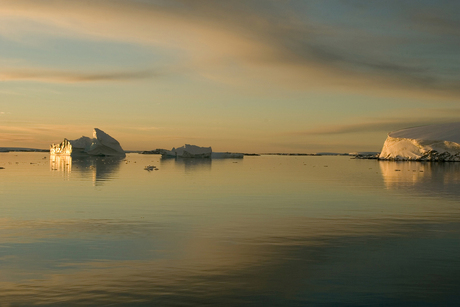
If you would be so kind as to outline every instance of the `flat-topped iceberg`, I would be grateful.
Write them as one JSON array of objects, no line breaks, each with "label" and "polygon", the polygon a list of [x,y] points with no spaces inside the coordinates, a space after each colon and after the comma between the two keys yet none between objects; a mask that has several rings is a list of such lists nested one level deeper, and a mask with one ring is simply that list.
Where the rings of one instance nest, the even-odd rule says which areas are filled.
[{"label": "flat-topped iceberg", "polygon": [[389,133],[378,159],[387,160],[404,160],[427,161],[460,161],[460,122],[455,123],[432,125],[409,128]]},{"label": "flat-topped iceberg", "polygon": [[163,158],[173,158],[171,157],[180,158],[201,158],[224,159],[228,158],[233,159],[239,158],[238,159],[244,158],[244,154],[240,153],[222,152],[212,152],[212,147],[202,147],[194,145],[186,144],[184,146],[177,148],[173,148],[170,151],[166,150],[161,150],[151,151],[157,153],[161,153]]},{"label": "flat-topped iceberg", "polygon": [[126,157],[125,153],[118,141],[103,131],[97,128],[94,128],[93,133],[93,139],[85,136],[75,140],[70,140],[64,139],[64,141],[58,144],[51,144],[50,150],[50,154],[59,155],[67,155],[76,156],[80,155],[103,156],[109,156]]},{"label": "flat-topped iceberg", "polygon": [[243,153],[220,152],[213,152],[211,156],[213,160],[214,159],[241,159],[245,156],[244,155]]},{"label": "flat-topped iceberg", "polygon": [[167,151],[162,154],[163,157],[170,157],[191,158],[211,158],[212,152],[212,148],[210,147],[200,147],[195,145],[185,144],[185,146],[180,147],[176,149],[177,148],[172,148],[172,150],[171,151]]}]

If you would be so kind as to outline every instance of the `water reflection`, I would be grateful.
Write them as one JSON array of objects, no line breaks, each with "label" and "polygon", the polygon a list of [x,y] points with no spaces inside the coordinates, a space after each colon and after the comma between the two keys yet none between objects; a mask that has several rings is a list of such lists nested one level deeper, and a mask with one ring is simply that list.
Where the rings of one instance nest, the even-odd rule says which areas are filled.
[{"label": "water reflection", "polygon": [[[281,223],[256,223],[258,231],[243,231],[232,229],[215,225],[180,230],[172,225],[167,225],[93,220],[45,225],[43,222],[25,226],[45,229],[50,237],[41,239],[40,243],[8,244],[2,259],[4,266],[0,280],[0,301],[18,305],[45,304],[137,306],[150,306],[156,303],[162,306],[243,305],[266,306],[302,306],[328,304],[328,306],[415,305],[428,301],[438,301],[442,306],[458,301],[459,269],[455,264],[460,247],[457,243],[458,223],[411,223],[396,220],[394,225],[372,225],[375,221],[361,228],[363,220],[318,220],[304,219],[287,219]],[[322,234],[314,229],[323,223],[327,226],[335,227],[337,231]],[[30,271],[38,275],[25,278],[22,274]],[[56,229],[63,234],[62,238],[55,238]],[[6,258],[14,253],[15,257]]]},{"label": "water reflection", "polygon": [[460,190],[458,186],[460,183],[460,163],[452,162],[426,162],[404,161],[379,161],[379,165],[382,173],[384,183],[387,189],[402,189],[418,193],[422,195],[456,197],[460,196]]},{"label": "water reflection", "polygon": [[[460,281],[459,253],[460,213],[457,201],[444,201],[445,197],[430,198],[446,187],[458,185],[460,164],[400,163],[349,160],[344,158],[313,158],[260,157],[239,162],[190,159],[153,161],[152,157],[129,155],[126,164],[104,158],[72,159],[62,157],[49,162],[53,170],[73,177],[67,182],[45,181],[50,173],[45,164],[43,169],[24,163],[24,169],[37,171],[37,176],[10,177],[3,190],[0,223],[0,306],[60,305],[111,306],[223,306],[374,306],[412,306],[458,305]],[[96,190],[75,180],[78,176],[103,181],[119,176],[119,180]],[[162,163],[159,172],[149,173],[142,169],[149,163]],[[402,193],[388,191],[383,188],[402,189]],[[25,189],[24,178],[33,178]],[[375,171],[378,163],[384,177]],[[459,195],[450,190],[450,197]]]},{"label": "water reflection", "polygon": [[68,176],[70,173],[72,169],[72,157],[70,156],[54,155],[50,155],[50,168],[51,170],[55,170],[63,173]]},{"label": "water reflection", "polygon": [[212,159],[208,159],[182,158],[164,158],[162,157],[160,161],[160,162],[163,166],[168,165],[175,164],[175,166],[180,168],[184,168],[185,172],[189,172],[200,171],[205,170],[210,171],[212,166]]},{"label": "water reflection", "polygon": [[81,157],[77,157],[54,155],[50,155],[50,169],[54,171],[62,172],[66,178],[70,177],[72,173],[79,175],[85,178],[91,178],[94,185],[101,185],[103,181],[113,179],[114,175],[119,171],[120,165],[123,159],[116,157],[101,157],[95,156]]}]

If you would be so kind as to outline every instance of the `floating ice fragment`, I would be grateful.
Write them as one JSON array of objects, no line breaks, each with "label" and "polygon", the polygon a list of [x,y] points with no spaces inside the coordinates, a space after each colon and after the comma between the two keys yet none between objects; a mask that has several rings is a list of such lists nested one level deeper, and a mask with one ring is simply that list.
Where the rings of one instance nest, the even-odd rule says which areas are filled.
[{"label": "floating ice fragment", "polygon": [[144,170],[150,171],[154,170],[158,170],[159,169],[155,166],[150,165],[146,166],[145,166]]}]

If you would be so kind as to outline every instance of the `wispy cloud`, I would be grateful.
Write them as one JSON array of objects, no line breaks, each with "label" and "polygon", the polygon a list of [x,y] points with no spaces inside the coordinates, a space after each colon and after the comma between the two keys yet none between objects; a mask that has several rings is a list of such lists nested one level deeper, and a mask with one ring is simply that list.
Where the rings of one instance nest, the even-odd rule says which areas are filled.
[{"label": "wispy cloud", "polygon": [[7,143],[22,143],[20,144],[29,143],[35,141],[35,139],[29,136],[17,134],[7,134],[4,133],[0,134],[0,141]]},{"label": "wispy cloud", "polygon": [[365,121],[355,124],[351,124],[331,125],[300,131],[287,132],[286,135],[312,136],[317,135],[333,135],[353,133],[376,132],[389,132],[409,127],[440,123],[451,122],[456,121],[451,117],[444,118],[421,118],[409,119],[405,118],[389,119],[376,119],[373,121]]},{"label": "wispy cloud", "polygon": [[14,96],[23,95],[20,93],[15,91],[9,90],[0,90],[0,94],[7,95],[16,95]]},{"label": "wispy cloud", "polygon": [[[4,142],[28,144],[31,146],[37,146],[43,148],[47,147],[51,142],[61,141],[63,137],[73,138],[73,137],[77,138],[84,134],[89,134],[80,125],[68,125],[46,124],[39,124],[23,122],[18,122],[10,124],[0,124],[0,140]],[[72,132],[63,136],[62,131],[70,131]]]},{"label": "wispy cloud", "polygon": [[[244,84],[251,80],[264,80],[304,90],[324,87],[357,92],[371,92],[383,95],[407,95],[421,97],[437,97],[458,98],[460,94],[460,81],[447,75],[427,61],[424,53],[420,60],[404,57],[391,56],[392,52],[385,52],[385,58],[374,48],[393,51],[412,43],[420,43],[414,34],[398,43],[392,35],[371,32],[364,28],[352,29],[312,21],[298,14],[284,2],[274,1],[202,1],[173,0],[165,2],[121,0],[85,2],[65,0],[52,2],[31,0],[18,0],[12,1],[0,0],[0,14],[22,20],[31,20],[55,27],[60,36],[72,34],[90,39],[105,39],[159,46],[165,49],[178,51],[182,58],[177,60],[193,68],[195,73],[206,76],[209,69],[220,69],[216,79],[221,78]],[[78,82],[123,80],[150,77],[148,72],[70,74],[66,73],[22,76],[16,71],[16,80],[37,79],[48,82]],[[438,14],[436,17],[421,17],[430,19],[433,27],[454,28],[458,20],[450,21]],[[245,70],[237,76],[233,76],[223,69],[237,65]]]},{"label": "wispy cloud", "polygon": [[65,83],[94,82],[104,82],[125,81],[150,78],[156,75],[153,71],[137,71],[115,72],[101,72],[97,73],[91,72],[61,71],[36,68],[34,69],[11,69],[0,72],[0,81],[37,81],[42,82]]},{"label": "wispy cloud", "polygon": [[135,130],[140,131],[153,131],[163,129],[160,127],[156,127],[152,126],[150,127],[127,127],[127,129]]},{"label": "wispy cloud", "polygon": [[[422,29],[422,30],[437,34],[446,35],[460,36],[460,21],[457,13],[458,7],[453,6],[449,10],[449,6],[445,6],[443,10],[437,9],[425,10],[419,11],[413,14],[412,20],[418,28]],[[453,41],[452,43],[456,44],[460,43],[459,41]],[[453,5],[452,1],[450,4]]]}]

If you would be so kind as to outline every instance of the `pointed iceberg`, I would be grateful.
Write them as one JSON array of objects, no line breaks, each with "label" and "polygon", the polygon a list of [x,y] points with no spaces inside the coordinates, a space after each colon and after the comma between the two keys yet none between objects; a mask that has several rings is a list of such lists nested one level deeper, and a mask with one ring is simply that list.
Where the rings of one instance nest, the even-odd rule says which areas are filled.
[{"label": "pointed iceberg", "polygon": [[81,138],[74,140],[63,139],[65,140],[59,144],[51,144],[50,150],[50,154],[59,155],[83,156],[87,155],[96,156],[107,156],[126,157],[125,153],[118,141],[103,131],[97,128],[94,128],[93,133],[93,138],[82,136]]},{"label": "pointed iceberg", "polygon": [[455,123],[443,124],[416,127],[404,129],[389,133],[379,156],[380,160],[403,160],[426,161],[460,161],[460,122]]},{"label": "pointed iceberg", "polygon": [[125,156],[125,153],[118,141],[103,131],[97,128],[94,128],[93,135],[93,141],[86,153],[90,155],[117,156]]}]

